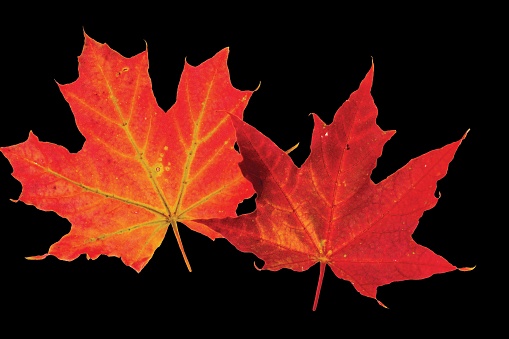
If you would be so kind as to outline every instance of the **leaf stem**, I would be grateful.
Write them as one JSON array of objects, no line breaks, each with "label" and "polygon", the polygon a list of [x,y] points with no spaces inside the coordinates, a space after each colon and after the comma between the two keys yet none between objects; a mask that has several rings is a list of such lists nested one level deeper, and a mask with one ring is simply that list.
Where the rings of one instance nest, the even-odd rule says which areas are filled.
[{"label": "leaf stem", "polygon": [[179,234],[179,233],[176,220],[175,221],[172,217],[171,223],[173,231],[177,240],[178,245],[180,249],[189,272],[192,272],[192,270],[189,262],[184,250],[180,235]]},{"label": "leaf stem", "polygon": [[317,306],[320,293],[324,275],[326,264],[325,262],[320,262],[320,269],[318,282],[315,297],[312,311],[316,311]]}]

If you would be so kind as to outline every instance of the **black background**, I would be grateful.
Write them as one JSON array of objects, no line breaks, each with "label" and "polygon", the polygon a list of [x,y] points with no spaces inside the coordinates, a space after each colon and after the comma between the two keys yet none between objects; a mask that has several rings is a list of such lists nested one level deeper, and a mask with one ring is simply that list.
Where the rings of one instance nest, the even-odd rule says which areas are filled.
[{"label": "black background", "polygon": [[54,82],[69,83],[77,79],[77,58],[83,47],[83,31],[128,57],[143,51],[147,42],[153,90],[160,106],[166,111],[174,101],[185,58],[195,66],[229,45],[230,51],[228,63],[234,87],[251,91],[261,84],[245,111],[245,119],[285,150],[300,141],[300,147],[290,154],[298,166],[308,157],[312,126],[311,111],[330,124],[336,110],[358,86],[374,59],[375,71],[372,93],[379,110],[378,124],[385,130],[396,129],[396,135],[388,142],[371,178],[377,183],[412,158],[456,140],[471,129],[450,166],[448,175],[437,184],[442,197],[435,208],[424,213],[413,239],[460,267],[478,265],[474,271],[466,273],[458,271],[434,276],[425,280],[393,283],[378,289],[378,298],[391,309],[383,309],[373,300],[362,296],[347,282],[339,280],[327,269],[317,312],[311,311],[318,275],[318,265],[303,273],[289,271],[257,272],[252,265],[264,263],[251,254],[240,253],[224,239],[213,241],[182,226],[179,230],[194,272],[188,273],[171,232],[140,275],[119,260],[102,256],[93,262],[81,257],[70,263],[50,257],[42,261],[27,261],[23,257],[41,254],[71,229],[68,221],[51,212],[41,212],[34,207],[8,201],[19,196],[22,185],[10,175],[12,170],[6,158],[0,155],[0,200],[3,247],[8,250],[3,258],[6,293],[16,301],[3,303],[13,316],[47,320],[50,329],[70,319],[86,327],[95,321],[106,322],[117,316],[124,320],[114,326],[136,327],[167,326],[168,333],[184,319],[193,321],[190,334],[205,323],[216,323],[212,328],[227,328],[233,323],[245,325],[245,333],[273,321],[282,329],[321,324],[317,331],[377,328],[382,324],[397,333],[402,323],[433,330],[438,322],[446,322],[456,329],[482,327],[481,317],[488,315],[495,290],[487,287],[489,276],[488,238],[493,237],[494,222],[485,188],[490,177],[489,134],[482,121],[496,121],[489,94],[498,61],[492,47],[495,29],[478,22],[486,15],[473,9],[428,10],[407,8],[402,15],[387,16],[373,9],[368,13],[329,8],[280,11],[254,6],[228,13],[216,8],[161,9],[119,8],[113,12],[79,10],[63,13],[47,7],[44,15],[20,15],[16,22],[3,29],[4,86],[0,128],[0,147],[25,141],[31,129],[42,140],[62,145],[76,153],[85,141],[77,129],[70,109]]}]

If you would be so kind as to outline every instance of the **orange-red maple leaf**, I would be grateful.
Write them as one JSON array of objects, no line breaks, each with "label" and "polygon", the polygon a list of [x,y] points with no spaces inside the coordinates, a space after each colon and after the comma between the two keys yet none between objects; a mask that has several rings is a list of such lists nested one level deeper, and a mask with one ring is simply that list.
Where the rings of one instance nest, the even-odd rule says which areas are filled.
[{"label": "orange-red maple leaf", "polygon": [[310,156],[299,169],[288,155],[255,129],[239,119],[233,119],[243,160],[240,165],[245,176],[253,183],[257,196],[255,212],[235,218],[207,221],[207,225],[221,234],[241,251],[254,253],[265,262],[263,269],[276,271],[285,267],[299,272],[306,270],[316,263],[320,263],[320,274],[313,309],[316,309],[326,264],[330,266],[337,277],[350,281],[361,294],[376,299],[376,287],[396,281],[427,278],[433,274],[456,270],[454,266],[427,248],[415,243],[411,236],[424,212],[436,204],[435,190],[437,181],[443,177],[462,139],[416,158],[377,185],[369,178],[385,144],[396,131],[382,131],[376,123],[377,109],[370,94],[373,72],[373,66],[359,87],[335,114],[334,121],[328,126],[315,114]]},{"label": "orange-red maple leaf", "polygon": [[187,265],[190,269],[177,228],[177,221],[213,239],[220,235],[194,220],[200,218],[235,216],[238,203],[254,193],[251,183],[244,178],[238,166],[241,156],[234,150],[235,132],[229,115],[241,118],[252,92],[236,90],[230,82],[227,64],[228,49],[224,49],[197,67],[185,63],[178,89],[176,102],[166,114],[157,104],[152,91],[148,70],[147,50],[130,58],[125,58],[105,44],[101,44],[85,35],[85,44],[79,60],[79,77],[75,82],[58,86],[73,111],[78,128],[86,139],[82,149],[74,155],[61,146],[39,141],[31,132],[26,142],[0,149],[14,167],[13,176],[22,182],[23,188],[19,200],[43,210],[54,211],[71,222],[71,231],[50,247],[47,254],[29,258],[41,259],[50,254],[68,262],[85,253],[92,260],[102,254],[120,257],[125,264],[139,271],[146,265],[171,225]]}]

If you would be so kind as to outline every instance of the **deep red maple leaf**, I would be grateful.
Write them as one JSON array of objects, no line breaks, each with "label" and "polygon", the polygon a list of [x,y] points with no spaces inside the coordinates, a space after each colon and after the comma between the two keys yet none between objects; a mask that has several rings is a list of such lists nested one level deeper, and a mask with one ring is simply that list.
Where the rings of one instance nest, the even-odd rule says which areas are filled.
[{"label": "deep red maple leaf", "polygon": [[39,141],[31,132],[27,141],[13,146],[0,148],[13,167],[13,176],[22,183],[23,189],[18,201],[33,205],[42,210],[53,211],[72,222],[71,232],[51,246],[47,254],[29,258],[41,260],[50,254],[64,260],[73,260],[83,253],[92,260],[102,254],[120,257],[125,264],[139,271],[146,265],[171,225],[189,270],[191,270],[178,232],[177,222],[181,222],[192,229],[213,239],[221,235],[193,220],[201,218],[236,216],[237,204],[254,193],[252,185],[244,178],[237,164],[242,158],[234,149],[235,131],[230,121],[230,115],[241,118],[252,92],[236,90],[230,82],[227,64],[228,48],[196,67],[185,64],[178,88],[176,102],[166,114],[158,105],[152,91],[148,70],[148,51],[126,59],[105,44],[98,43],[85,34],[85,45],[79,60],[79,77],[75,82],[58,86],[74,113],[77,126],[86,139],[82,149],[74,155],[61,146]]},{"label": "deep red maple leaf", "polygon": [[266,262],[262,269],[275,271],[285,268],[303,272],[318,262],[321,268],[313,308],[316,309],[326,265],[330,266],[337,277],[350,281],[361,294],[376,299],[377,287],[396,281],[424,278],[457,269],[442,257],[415,242],[412,235],[423,212],[436,205],[436,182],[443,177],[462,139],[416,158],[377,185],[369,178],[385,144],[396,131],[382,131],[376,123],[377,109],[370,93],[373,76],[373,65],[361,85],[339,109],[330,125],[326,125],[317,115],[313,115],[314,125],[310,155],[300,169],[294,164],[288,154],[254,128],[237,118],[233,118],[241,154],[244,158],[240,165],[243,173],[253,184],[257,195],[255,212],[235,218],[227,218],[202,222],[221,234],[239,250],[253,253]]}]

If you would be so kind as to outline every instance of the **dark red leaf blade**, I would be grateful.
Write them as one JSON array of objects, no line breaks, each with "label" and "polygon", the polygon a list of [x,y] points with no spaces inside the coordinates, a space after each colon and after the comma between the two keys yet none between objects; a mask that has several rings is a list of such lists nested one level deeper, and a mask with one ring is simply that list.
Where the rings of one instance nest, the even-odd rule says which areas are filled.
[{"label": "dark red leaf blade", "polygon": [[373,77],[373,66],[360,86],[338,110],[332,123],[327,125],[314,115],[314,128],[310,155],[301,168],[297,168],[289,156],[266,137],[243,121],[232,117],[237,133],[237,140],[243,159],[239,165],[246,178],[251,181],[258,195],[254,212],[239,217],[204,221],[206,225],[220,233],[240,251],[253,253],[266,262],[262,269],[275,271],[284,268],[300,271],[306,270],[316,263],[320,263],[320,275],[313,309],[316,309],[325,267],[328,264],[339,278],[350,281],[361,294],[376,299],[377,287],[396,281],[424,278],[457,269],[446,260],[413,240],[412,235],[423,212],[436,205],[436,182],[445,176],[449,164],[464,137],[460,140],[417,157],[377,185],[369,178],[384,145],[395,131],[383,131],[376,124],[377,109],[370,94]]}]

